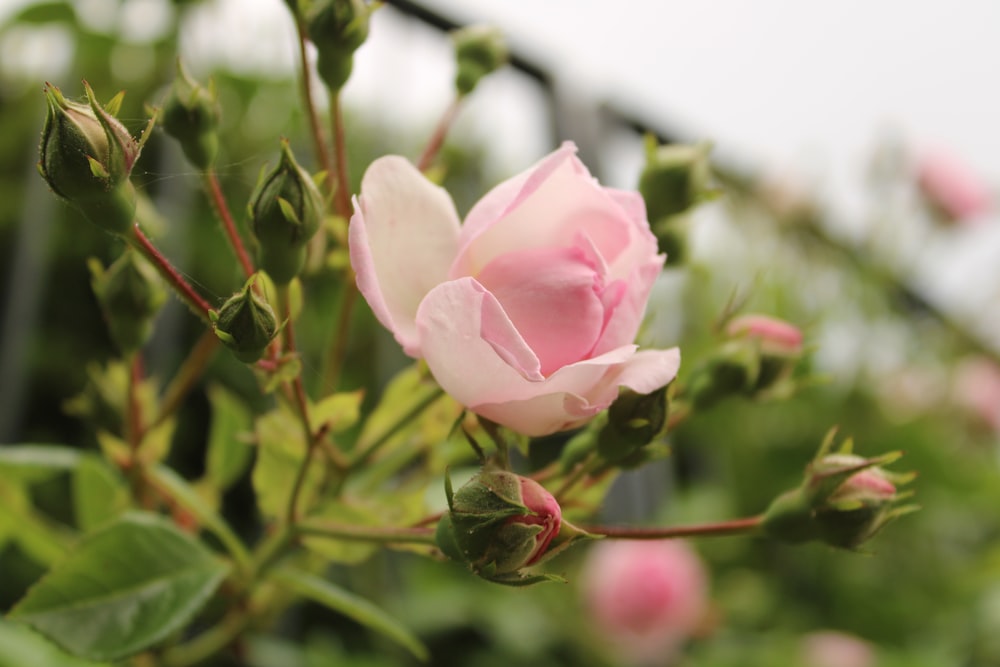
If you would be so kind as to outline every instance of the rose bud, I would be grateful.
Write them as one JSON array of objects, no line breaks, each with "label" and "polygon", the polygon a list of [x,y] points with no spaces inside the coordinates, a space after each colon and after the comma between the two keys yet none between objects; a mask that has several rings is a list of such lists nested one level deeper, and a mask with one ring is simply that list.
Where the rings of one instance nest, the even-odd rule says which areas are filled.
[{"label": "rose bud", "polygon": [[154,318],[166,300],[166,294],[159,277],[147,261],[133,251],[127,250],[105,270],[97,259],[90,259],[89,265],[92,275],[92,286],[113,339],[123,353],[127,355],[139,349],[146,341],[151,333]]},{"label": "rose bud", "polygon": [[452,33],[452,39],[454,44],[457,68],[455,83],[457,92],[461,96],[471,93],[481,79],[506,64],[508,57],[508,49],[502,33],[494,26],[474,25],[463,28]]},{"label": "rose bud", "polygon": [[634,342],[653,285],[663,266],[639,194],[601,187],[575,155],[576,147],[568,142],[527,171],[495,187],[472,208],[461,225],[452,198],[403,157],[387,156],[374,161],[365,173],[349,229],[350,254],[360,290],[380,322],[391,331],[409,356],[424,359],[438,384],[456,400],[479,415],[527,436],[539,436],[582,426],[610,406],[623,386],[643,395],[665,386],[676,376],[680,363],[679,349],[639,351]]},{"label": "rose bud", "polygon": [[894,452],[870,459],[851,454],[852,442],[848,439],[841,446],[840,451],[831,453],[834,435],[831,430],[817,455],[808,466],[801,486],[776,498],[764,515],[761,526],[765,533],[788,542],[819,540],[836,547],[854,550],[870,539],[891,521],[919,508],[899,503],[911,494],[899,493],[897,487],[912,480],[915,475],[890,473],[882,468],[902,456],[901,452]]},{"label": "rose bud", "polygon": [[619,396],[609,408],[607,414],[607,421],[598,433],[596,440],[597,450],[603,460],[616,464],[620,467],[634,467],[648,460],[643,455],[645,448],[665,429],[668,411],[667,387],[663,387],[648,394],[639,394],[627,389],[622,390]]},{"label": "rose bud", "polygon": [[453,494],[448,481],[446,487],[450,510],[438,524],[437,541],[442,551],[451,558],[466,563],[470,569],[482,577],[503,583],[517,583],[520,577],[519,570],[537,563],[544,556],[553,540],[559,533],[562,522],[561,509],[552,495],[537,482],[503,470],[485,469]]},{"label": "rose bud", "polygon": [[793,325],[769,316],[752,314],[738,317],[729,322],[725,332],[729,340],[693,374],[690,392],[696,407],[706,408],[729,396],[738,395],[753,397],[784,387],[803,351],[803,338],[800,330]]},{"label": "rose bud", "polygon": [[301,271],[306,259],[306,246],[319,227],[324,210],[323,199],[309,174],[297,164],[287,141],[283,139],[280,160],[277,166],[260,180],[251,198],[249,209],[251,228],[258,245],[258,255],[259,265],[277,285],[287,284]]},{"label": "rose bud", "polygon": [[88,104],[67,101],[57,87],[46,84],[45,92],[48,103],[48,113],[41,138],[39,171],[55,194],[77,208],[95,224],[112,233],[124,234],[132,227],[135,208],[135,191],[128,178],[149,131],[137,142],[114,116],[121,104],[122,93],[115,97],[105,108],[98,104],[91,88],[85,83]]},{"label": "rose bud", "polygon": [[639,181],[639,191],[645,201],[649,218],[661,252],[666,253],[671,264],[682,263],[686,251],[689,221],[679,216],[698,204],[713,197],[715,193],[709,185],[711,168],[708,156],[712,146],[706,142],[693,145],[672,144],[657,146],[654,139],[647,142],[647,160]]},{"label": "rose bud", "polygon": [[318,52],[317,69],[324,83],[333,91],[339,91],[346,83],[350,76],[353,66],[353,54],[367,38],[369,30],[369,19],[371,11],[362,0],[319,0],[312,8],[307,19],[308,33]]},{"label": "rose bud", "polygon": [[938,152],[928,154],[921,157],[917,166],[917,181],[919,189],[927,202],[945,222],[967,222],[988,214],[993,206],[993,195],[988,184],[967,165],[948,153]]},{"label": "rose bud", "polygon": [[230,297],[217,312],[211,313],[216,334],[223,344],[230,348],[238,359],[246,363],[253,363],[260,359],[268,346],[277,334],[278,330],[277,321],[271,306],[252,288],[257,275],[253,275],[245,284],[242,290]]},{"label": "rose bud", "polygon": [[207,90],[192,79],[178,58],[177,65],[177,74],[168,96],[163,105],[161,116],[161,125],[167,133],[178,141],[187,159],[199,169],[206,170],[212,165],[218,150],[217,126],[221,115],[214,83],[210,81]]},{"label": "rose bud", "polygon": [[678,540],[643,541],[631,540],[616,541],[604,540],[592,546],[584,561],[580,582],[585,611],[594,627],[625,663],[637,665],[666,664],[703,624],[708,608],[708,576],[698,555],[686,542]]}]

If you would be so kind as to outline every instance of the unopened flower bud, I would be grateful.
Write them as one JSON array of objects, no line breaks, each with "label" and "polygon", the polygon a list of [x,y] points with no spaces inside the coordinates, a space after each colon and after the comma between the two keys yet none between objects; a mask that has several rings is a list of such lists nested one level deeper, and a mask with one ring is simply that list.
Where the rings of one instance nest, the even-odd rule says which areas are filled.
[{"label": "unopened flower bud", "polygon": [[507,46],[501,31],[495,27],[483,25],[474,25],[457,30],[451,34],[455,49],[457,69],[455,83],[456,89],[461,96],[467,95],[474,89],[481,79],[506,64],[509,55]]},{"label": "unopened flower bud", "polygon": [[105,270],[97,259],[92,259],[89,264],[92,275],[92,287],[99,303],[113,339],[123,353],[128,354],[140,348],[147,340],[152,330],[153,319],[166,300],[166,293],[159,277],[154,269],[147,261],[132,250],[127,250]]},{"label": "unopened flower bud", "polygon": [[207,89],[192,79],[178,59],[177,66],[177,74],[168,96],[163,105],[161,123],[165,131],[179,142],[184,154],[191,163],[200,169],[208,169],[213,163],[218,150],[218,141],[217,128],[220,116],[220,112],[214,83],[210,81]]},{"label": "unopened flower bud", "polygon": [[249,209],[252,230],[258,244],[258,255],[259,265],[277,285],[288,284],[301,270],[306,260],[306,246],[319,227],[324,210],[322,197],[308,173],[296,163],[287,140],[283,140],[280,161],[276,167],[262,178],[251,198]]},{"label": "unopened flower bud", "polygon": [[914,475],[890,473],[882,467],[898,459],[902,453],[895,452],[872,458],[864,458],[851,453],[852,444],[850,440],[845,441],[838,452],[831,453],[834,434],[831,430],[816,457],[808,466],[801,486],[778,497],[766,511],[761,526],[768,535],[791,542],[818,540],[840,548],[855,549],[871,538],[888,523],[901,515],[917,510],[915,505],[899,505],[909,494],[900,494],[896,487],[911,480]]},{"label": "unopened flower bud", "polygon": [[647,160],[639,181],[639,190],[646,203],[648,218],[652,221],[679,214],[706,199],[711,192],[709,185],[711,170],[709,159],[711,144],[705,142],[693,145],[669,144],[661,146],[649,145],[647,149]]},{"label": "unopened flower bud", "polygon": [[369,20],[371,9],[361,0],[318,0],[310,11],[307,21],[308,33],[318,52],[317,70],[326,85],[333,91],[339,91],[346,83],[350,76],[353,66],[353,54],[367,38],[369,29]]},{"label": "unopened flower bud", "polygon": [[478,575],[501,582],[509,575],[516,577],[520,569],[537,563],[546,553],[550,544],[559,533],[562,522],[560,507],[552,495],[536,482],[504,470],[485,469],[452,495],[448,484],[449,511],[438,525],[437,544],[447,556],[467,564]]},{"label": "unopened flower bud", "polygon": [[708,611],[708,576],[700,557],[686,542],[679,540],[644,541],[632,540],[604,540],[590,547],[581,572],[581,587],[585,610],[594,627],[624,663],[639,665],[667,664],[672,656],[703,624]]},{"label": "unopened flower bud", "polygon": [[661,433],[666,424],[668,409],[667,386],[647,394],[640,394],[624,388],[608,410],[608,420],[598,433],[597,442],[597,450],[603,459],[610,462],[625,463]]},{"label": "unopened flower bud", "polygon": [[117,96],[105,108],[98,103],[91,88],[85,82],[88,104],[67,101],[56,87],[47,84],[45,92],[48,103],[48,112],[40,145],[39,171],[54,193],[79,209],[88,219],[109,232],[121,234],[131,229],[135,208],[135,192],[128,178],[145,139],[135,140],[114,116],[121,104],[121,95]]},{"label": "unopened flower bud", "polygon": [[248,280],[242,289],[225,302],[218,312],[212,314],[216,334],[223,343],[230,348],[238,359],[246,363],[254,363],[262,357],[264,352],[277,333],[278,325],[272,308],[253,288],[256,275]]},{"label": "unopened flower bud", "polygon": [[921,157],[917,166],[917,183],[921,193],[931,208],[944,222],[959,223],[967,223],[987,215],[993,207],[993,194],[989,185],[982,176],[974,171],[971,167],[954,156],[945,152],[928,153]]},{"label": "unopened flower bud", "polygon": [[769,356],[795,358],[801,355],[803,347],[803,337],[799,328],[787,322],[765,315],[749,314],[735,318],[728,323],[727,330],[728,335],[733,338],[744,337],[758,342],[762,353]]}]

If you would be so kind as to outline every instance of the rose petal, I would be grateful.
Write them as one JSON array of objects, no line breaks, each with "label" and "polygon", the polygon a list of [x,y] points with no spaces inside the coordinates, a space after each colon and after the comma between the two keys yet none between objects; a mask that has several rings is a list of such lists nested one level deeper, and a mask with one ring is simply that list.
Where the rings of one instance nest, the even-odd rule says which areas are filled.
[{"label": "rose petal", "polygon": [[603,281],[584,254],[577,247],[533,249],[506,254],[495,259],[475,277],[500,303],[517,330],[540,361],[542,374],[547,375],[564,366],[580,360],[589,355],[604,327]]},{"label": "rose petal", "polygon": [[635,338],[644,317],[650,294],[657,277],[662,269],[665,256],[659,255],[634,264],[629,272],[620,282],[625,285],[625,290],[613,311],[601,336],[594,348],[593,354],[600,354],[632,342]]},{"label": "rose petal", "polygon": [[454,278],[464,275],[475,275],[493,259],[509,252],[531,248],[564,246],[579,233],[588,235],[608,263],[613,263],[634,238],[634,224],[615,198],[607,193],[588,173],[585,166],[575,156],[575,146],[567,143],[528,171],[502,184],[484,198],[470,213],[461,231],[458,255],[449,275]]},{"label": "rose petal", "polygon": [[355,213],[350,221],[349,240],[352,265],[357,275],[357,285],[381,323],[392,332],[409,356],[420,356],[420,350],[415,319],[420,302],[434,286],[446,280],[448,269],[456,255],[459,230],[459,219],[452,200],[445,190],[432,184],[407,160],[398,156],[385,156],[369,165],[362,181],[360,197],[355,200]]}]

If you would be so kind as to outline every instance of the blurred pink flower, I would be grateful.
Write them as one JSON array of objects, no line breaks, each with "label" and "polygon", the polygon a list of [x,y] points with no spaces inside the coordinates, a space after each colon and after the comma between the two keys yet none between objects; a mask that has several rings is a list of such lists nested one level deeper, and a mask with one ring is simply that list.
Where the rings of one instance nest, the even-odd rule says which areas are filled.
[{"label": "blurred pink flower", "polygon": [[802,642],[802,664],[806,667],[872,667],[875,663],[875,654],[870,644],[863,640],[850,634],[834,631],[818,631],[805,636]]},{"label": "blurred pink flower", "polygon": [[920,190],[930,203],[935,208],[950,221],[967,221],[987,213],[993,208],[992,195],[989,185],[967,165],[951,154],[940,151],[926,154],[919,159],[917,166],[917,179]]},{"label": "blurred pink flower", "polygon": [[706,617],[708,578],[702,562],[696,553],[687,543],[676,540],[655,541],[603,541],[592,547],[583,568],[581,580],[585,609],[596,628],[624,660],[632,664],[665,664],[687,638],[694,634]]},{"label": "blurred pink flower", "polygon": [[1000,434],[1000,366],[991,360],[984,357],[977,357],[963,360],[956,369],[953,382],[953,398],[956,404],[969,412],[995,431]]},{"label": "blurred pink flower", "polygon": [[781,356],[797,356],[802,352],[803,336],[799,328],[787,322],[770,316],[758,314],[747,314],[735,318],[728,323],[727,332],[731,337],[745,336],[759,340],[762,353]]}]

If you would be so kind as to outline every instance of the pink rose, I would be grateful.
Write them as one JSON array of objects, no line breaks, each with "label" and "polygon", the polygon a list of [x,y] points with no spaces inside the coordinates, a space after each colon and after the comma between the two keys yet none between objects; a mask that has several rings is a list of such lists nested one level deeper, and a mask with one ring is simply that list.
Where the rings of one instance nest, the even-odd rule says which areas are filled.
[{"label": "pink rose", "polygon": [[917,178],[920,189],[929,202],[950,221],[967,221],[989,213],[992,207],[992,193],[988,184],[967,165],[948,153],[938,152],[925,155],[921,158],[917,167]]},{"label": "pink rose", "polygon": [[675,378],[680,362],[679,349],[638,351],[633,344],[652,286],[664,263],[646,219],[644,203],[639,194],[601,187],[576,157],[574,144],[566,143],[529,170],[497,186],[474,206],[462,225],[448,192],[432,184],[403,157],[387,156],[374,161],[365,173],[350,226],[350,253],[360,289],[380,322],[389,329],[408,355],[425,359],[438,384],[458,401],[480,415],[534,437],[578,426],[611,404],[622,385],[642,394],[660,388]]},{"label": "pink rose", "polygon": [[628,662],[634,664],[664,664],[686,639],[690,638],[703,623],[708,608],[707,597],[708,579],[700,558],[686,542],[675,540],[655,541],[602,541],[591,547],[581,573],[581,580],[585,609],[597,629]]}]

